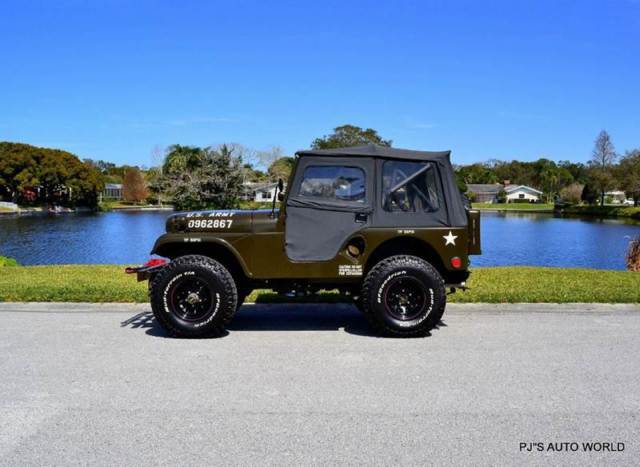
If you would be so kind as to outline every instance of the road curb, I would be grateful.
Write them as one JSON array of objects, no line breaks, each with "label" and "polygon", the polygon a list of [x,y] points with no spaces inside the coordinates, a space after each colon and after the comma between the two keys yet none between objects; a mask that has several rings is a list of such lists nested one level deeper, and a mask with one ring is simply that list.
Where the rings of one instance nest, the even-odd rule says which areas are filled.
[{"label": "road curb", "polygon": [[[640,312],[640,304],[610,304],[588,303],[568,303],[564,304],[544,303],[503,303],[499,304],[487,303],[452,303],[447,305],[447,313],[462,313],[475,312],[487,314],[492,312],[501,313],[601,313],[624,312]],[[84,313],[133,312],[141,312],[150,311],[150,305],[146,303],[83,303],[61,302],[0,302],[0,312],[35,312],[58,313]],[[346,303],[250,303],[242,306],[278,309],[289,309],[303,306],[307,308],[336,308],[353,307]]]}]

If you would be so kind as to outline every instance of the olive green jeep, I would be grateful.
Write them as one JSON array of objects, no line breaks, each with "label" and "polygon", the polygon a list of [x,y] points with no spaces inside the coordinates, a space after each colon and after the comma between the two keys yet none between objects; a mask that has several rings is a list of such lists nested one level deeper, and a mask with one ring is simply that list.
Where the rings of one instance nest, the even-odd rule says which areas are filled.
[{"label": "olive green jeep", "polygon": [[[155,243],[152,253],[170,260],[155,259],[139,268],[130,268],[142,280],[149,280],[151,305],[156,319],[170,334],[192,337],[220,334],[253,288],[267,288],[289,297],[316,293],[321,290],[336,289],[353,300],[377,332],[388,335],[405,336],[424,335],[439,322],[445,308],[447,291],[464,287],[469,274],[469,255],[480,254],[480,236],[479,213],[469,209],[457,187],[448,152],[422,152],[375,146],[299,151],[285,194],[282,181],[278,183],[272,209],[250,211],[226,210],[177,213],[168,218],[165,232]],[[275,209],[277,197],[281,209]]]}]

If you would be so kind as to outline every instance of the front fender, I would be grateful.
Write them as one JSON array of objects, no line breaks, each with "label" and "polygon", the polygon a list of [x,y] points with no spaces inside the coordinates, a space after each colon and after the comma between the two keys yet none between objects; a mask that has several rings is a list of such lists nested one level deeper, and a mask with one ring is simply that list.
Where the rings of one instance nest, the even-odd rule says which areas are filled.
[{"label": "front fender", "polygon": [[244,259],[233,245],[224,239],[218,238],[209,238],[205,237],[199,238],[193,238],[184,234],[179,234],[165,233],[157,239],[151,251],[152,254],[169,258],[173,258],[187,254],[200,254],[220,260],[226,260],[228,255],[233,259],[248,278],[253,276]]}]

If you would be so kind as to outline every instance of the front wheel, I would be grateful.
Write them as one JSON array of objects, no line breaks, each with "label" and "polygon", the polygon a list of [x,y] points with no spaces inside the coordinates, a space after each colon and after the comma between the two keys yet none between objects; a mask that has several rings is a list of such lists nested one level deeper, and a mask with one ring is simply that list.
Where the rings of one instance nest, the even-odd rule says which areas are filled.
[{"label": "front wheel", "polygon": [[238,294],[234,279],[223,265],[208,257],[197,255],[189,255],[177,258],[155,276],[150,286],[151,304],[154,315],[160,324],[172,335],[183,337],[200,337],[221,335],[237,309]]},{"label": "front wheel", "polygon": [[439,272],[429,263],[418,257],[406,255],[391,256],[375,265],[365,278],[362,295],[362,308],[371,325],[379,332],[386,335],[401,336],[423,336],[440,322],[446,303],[446,293],[443,280]]}]

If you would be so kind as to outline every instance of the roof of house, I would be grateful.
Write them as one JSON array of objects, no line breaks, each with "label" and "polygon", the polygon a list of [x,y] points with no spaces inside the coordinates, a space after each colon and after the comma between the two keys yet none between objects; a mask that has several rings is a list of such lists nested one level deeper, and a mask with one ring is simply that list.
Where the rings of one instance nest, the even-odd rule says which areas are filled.
[{"label": "roof of house", "polygon": [[514,192],[522,189],[522,190],[534,192],[541,195],[543,192],[534,188],[528,186],[522,185],[510,185],[504,188],[507,194],[512,193]]},{"label": "roof of house", "polygon": [[467,184],[468,192],[479,194],[496,194],[502,189],[502,185],[498,184]]},{"label": "roof of house", "polygon": [[106,183],[105,185],[105,189],[114,189],[112,190],[122,189],[122,184]]}]

